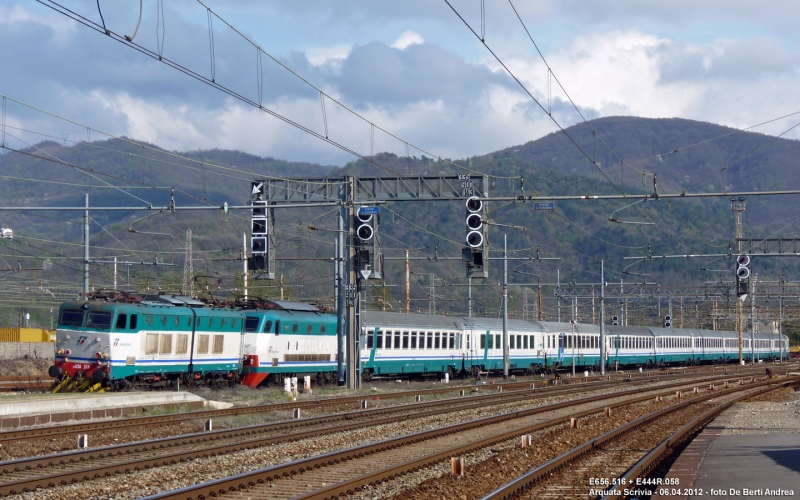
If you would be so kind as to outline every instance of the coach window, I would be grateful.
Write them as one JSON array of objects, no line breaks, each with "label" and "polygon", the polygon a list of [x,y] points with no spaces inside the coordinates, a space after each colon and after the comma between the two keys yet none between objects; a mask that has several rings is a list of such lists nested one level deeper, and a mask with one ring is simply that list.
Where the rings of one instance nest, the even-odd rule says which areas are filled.
[{"label": "coach window", "polygon": [[400,343],[401,341],[401,331],[395,331],[394,334],[394,341],[393,348],[395,349],[399,349],[401,345]]},{"label": "coach window", "polygon": [[411,349],[417,349],[417,344],[418,332],[416,331],[412,331],[411,334]]},{"label": "coach window", "polygon": [[479,343],[480,349],[485,349],[486,347],[486,336],[484,335],[479,335]]},{"label": "coach window", "polygon": [[127,325],[127,314],[118,314],[116,323],[115,328],[118,329],[125,329]]},{"label": "coach window", "polygon": [[138,315],[136,314],[132,314],[130,318],[130,329],[133,330],[137,328],[137,323]]},{"label": "coach window", "polygon": [[433,332],[427,332],[427,336],[426,349],[433,349]]},{"label": "coach window", "polygon": [[158,333],[146,333],[145,354],[150,355],[157,354],[158,350]]},{"label": "coach window", "polygon": [[514,335],[510,335],[509,338],[509,349],[514,349],[515,347],[515,337]]},{"label": "coach window", "polygon": [[378,349],[382,349],[383,347],[383,333],[382,329],[377,331],[376,348]]},{"label": "coach window", "polygon": [[371,350],[373,348],[374,344],[374,334],[367,334],[366,337],[366,348]]},{"label": "coach window", "polygon": [[441,332],[435,332],[434,337],[434,349],[440,349],[440,342]]},{"label": "coach window", "polygon": [[403,343],[402,345],[403,349],[408,349],[409,347],[409,331],[403,331]]},{"label": "coach window", "polygon": [[528,337],[527,335],[523,337],[523,347],[524,349],[528,349]]},{"label": "coach window", "polygon": [[454,349],[456,348],[456,344],[455,343],[456,337],[454,332],[450,332],[449,335],[449,347],[450,349]]}]

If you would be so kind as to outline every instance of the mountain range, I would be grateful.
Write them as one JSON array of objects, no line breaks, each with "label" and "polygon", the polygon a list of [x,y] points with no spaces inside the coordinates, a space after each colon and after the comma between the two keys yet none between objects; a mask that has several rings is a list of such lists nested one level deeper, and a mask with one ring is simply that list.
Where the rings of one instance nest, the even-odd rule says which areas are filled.
[{"label": "mountain range", "polygon": [[[244,205],[249,198],[249,182],[255,178],[360,175],[455,175],[466,170],[489,175],[492,196],[536,196],[678,193],[787,190],[800,189],[800,142],[691,120],[605,117],[525,143],[481,156],[444,161],[423,157],[400,157],[387,153],[375,155],[375,164],[360,160],[337,166],[290,162],[219,149],[166,153],[154,145],[119,139],[74,143],[49,140],[0,155],[0,192],[5,207],[83,207],[86,192],[92,206],[116,207]],[[510,283],[556,282],[599,283],[600,260],[604,261],[607,282],[650,282],[666,286],[732,279],[733,261],[723,258],[630,261],[622,257],[670,254],[728,253],[735,227],[728,196],[653,200],[635,204],[636,199],[557,201],[553,212],[535,211],[531,203],[490,202],[490,256],[501,257],[504,233],[514,257],[544,256],[562,260],[538,262],[515,260],[509,262]],[[92,260],[110,261],[117,256],[117,287],[179,290],[183,285],[187,229],[192,231],[193,272],[200,285],[225,296],[238,282],[242,236],[249,228],[248,213],[213,209],[198,211],[92,211],[90,224]],[[15,324],[21,307],[28,307],[39,324],[48,325],[49,308],[81,291],[83,210],[24,211],[2,210],[0,225],[14,229],[14,240],[0,240],[0,268],[48,269],[5,273],[6,286],[0,298],[0,323]],[[382,307],[384,292],[391,309],[403,308],[406,274],[402,258],[408,248],[413,257],[458,256],[466,233],[462,202],[395,202],[381,207],[381,231],[384,254],[387,258],[385,287],[372,287],[369,305]],[[251,293],[313,300],[331,304],[333,264],[320,258],[332,257],[334,233],[317,229],[335,229],[335,215],[323,209],[277,210],[278,258],[318,260],[280,260],[278,266],[284,282],[251,281]],[[462,262],[413,260],[411,294],[413,310],[433,310],[432,289],[437,312],[462,313],[466,311],[466,286]],[[793,196],[749,196],[742,219],[745,238],[793,237],[799,230]],[[475,287],[474,311],[488,315],[498,315],[503,263],[492,260],[487,286]],[[791,258],[764,259],[753,264],[762,279],[796,279],[800,268]],[[529,316],[535,308],[535,286],[511,287],[511,316]],[[94,288],[111,287],[114,280],[112,263],[96,263],[90,276]],[[655,300],[639,300],[630,305],[645,322],[657,320]],[[552,287],[544,287],[544,315],[548,320],[558,317]],[[570,304],[562,304],[562,319],[569,318]],[[580,313],[585,320],[587,305],[582,301]],[[156,259],[171,266],[152,266]]]}]

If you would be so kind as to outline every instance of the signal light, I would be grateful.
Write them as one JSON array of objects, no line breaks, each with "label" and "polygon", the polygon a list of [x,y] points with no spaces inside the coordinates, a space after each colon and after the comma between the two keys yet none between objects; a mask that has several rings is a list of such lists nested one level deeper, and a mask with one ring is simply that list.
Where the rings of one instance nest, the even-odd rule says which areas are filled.
[{"label": "signal light", "polygon": [[467,226],[470,231],[474,231],[480,229],[483,225],[483,221],[480,215],[476,213],[473,213],[467,216],[466,223]]},{"label": "signal light", "polygon": [[619,318],[617,315],[613,315],[611,319],[612,321],[611,325],[614,326],[618,326],[619,324]]},{"label": "signal light", "polygon": [[737,278],[741,280],[744,280],[750,277],[750,272],[749,268],[745,267],[739,267],[736,272]]},{"label": "signal light", "polygon": [[671,316],[669,315],[665,315],[664,318],[664,327],[666,328],[670,328],[671,326]]},{"label": "signal light", "polygon": [[743,255],[739,255],[737,258],[737,262],[738,266],[748,266],[750,263],[750,258],[748,255],[744,254]]},{"label": "signal light", "polygon": [[468,198],[466,202],[466,206],[467,210],[471,213],[476,213],[481,211],[483,207],[483,202],[477,197],[473,196],[473,197]]},{"label": "signal light", "polygon": [[363,241],[367,241],[371,240],[374,235],[374,232],[371,226],[367,224],[363,224],[356,229],[356,235],[359,240]]},{"label": "signal light", "polygon": [[472,248],[477,248],[482,246],[484,240],[483,236],[480,232],[476,231],[471,231],[467,236],[467,244]]}]

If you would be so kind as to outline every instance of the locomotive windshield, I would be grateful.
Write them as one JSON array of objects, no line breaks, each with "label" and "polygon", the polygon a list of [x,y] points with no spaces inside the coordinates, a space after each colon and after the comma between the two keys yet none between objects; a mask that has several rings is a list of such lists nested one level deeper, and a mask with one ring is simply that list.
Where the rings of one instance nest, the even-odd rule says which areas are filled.
[{"label": "locomotive windshield", "polygon": [[64,309],[61,314],[61,317],[59,323],[65,326],[82,326],[84,314],[84,310],[80,309]]},{"label": "locomotive windshield", "polygon": [[87,319],[87,327],[93,328],[104,329],[109,329],[111,325],[112,316],[112,312],[102,311],[89,311]]},{"label": "locomotive windshield", "polygon": [[258,328],[260,319],[259,317],[246,317],[245,324],[245,332],[256,332]]}]

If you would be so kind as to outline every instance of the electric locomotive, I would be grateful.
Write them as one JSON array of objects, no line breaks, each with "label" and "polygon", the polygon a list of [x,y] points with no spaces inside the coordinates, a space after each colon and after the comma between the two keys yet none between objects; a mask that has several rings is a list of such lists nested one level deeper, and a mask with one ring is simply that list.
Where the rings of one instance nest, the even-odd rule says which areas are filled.
[{"label": "electric locomotive", "polygon": [[241,311],[229,308],[209,308],[202,302],[187,297],[162,295],[138,296],[115,292],[99,292],[86,301],[63,303],[59,310],[55,360],[48,373],[56,379],[53,392],[123,389],[136,385],[156,387],[201,381],[211,385],[236,382],[242,369],[242,341],[245,317]]},{"label": "electric locomotive", "polygon": [[293,376],[304,375],[314,375],[318,383],[334,380],[337,372],[337,339],[336,334],[337,316],[320,310],[318,307],[304,303],[273,300],[249,301],[243,305],[245,320],[244,347],[244,360],[242,384],[252,388],[283,375]]}]

